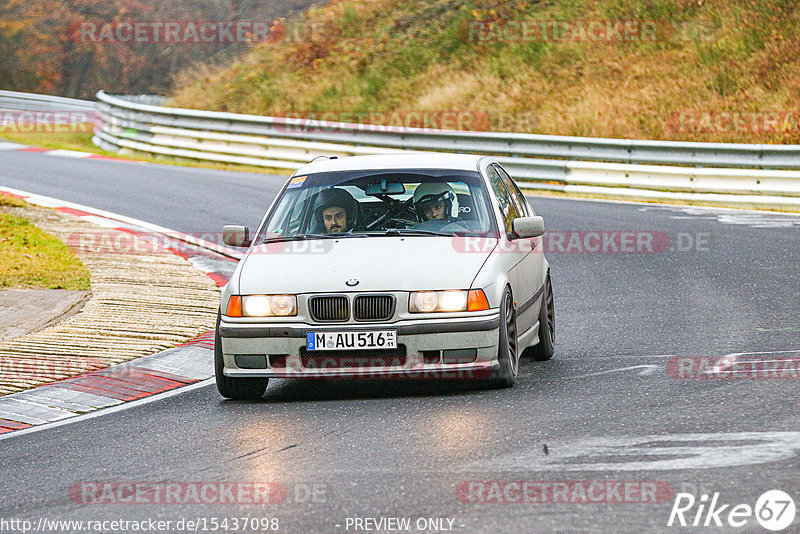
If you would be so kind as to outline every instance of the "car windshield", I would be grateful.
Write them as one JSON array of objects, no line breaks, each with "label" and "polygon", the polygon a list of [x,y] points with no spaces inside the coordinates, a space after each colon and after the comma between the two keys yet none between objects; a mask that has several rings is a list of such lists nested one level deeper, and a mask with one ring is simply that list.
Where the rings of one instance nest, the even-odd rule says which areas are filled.
[{"label": "car windshield", "polygon": [[497,227],[482,178],[477,171],[412,169],[398,170],[342,171],[295,176],[291,179],[260,229],[256,242],[291,239],[320,239],[336,237],[365,237],[395,235],[496,235]]}]

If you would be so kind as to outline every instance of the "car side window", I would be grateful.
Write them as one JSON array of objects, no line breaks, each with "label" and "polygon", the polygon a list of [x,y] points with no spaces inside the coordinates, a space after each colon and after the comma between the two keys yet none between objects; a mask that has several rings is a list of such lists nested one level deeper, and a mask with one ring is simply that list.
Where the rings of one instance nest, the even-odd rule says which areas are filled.
[{"label": "car side window", "polygon": [[530,211],[524,196],[516,184],[502,167],[498,165],[493,165],[502,178],[512,198],[522,216],[529,216],[533,214],[528,212]]},{"label": "car side window", "polygon": [[513,220],[522,216],[517,206],[513,200],[502,178],[496,169],[490,165],[487,169],[487,174],[491,186],[497,199],[499,207],[504,219],[506,230],[510,232],[513,231]]},{"label": "car side window", "polygon": [[289,204],[289,209],[286,217],[286,221],[282,225],[282,229],[285,235],[292,236],[302,232],[303,221],[308,218],[308,212],[310,211],[309,200],[312,196],[311,189],[306,189],[297,193],[292,204]]}]

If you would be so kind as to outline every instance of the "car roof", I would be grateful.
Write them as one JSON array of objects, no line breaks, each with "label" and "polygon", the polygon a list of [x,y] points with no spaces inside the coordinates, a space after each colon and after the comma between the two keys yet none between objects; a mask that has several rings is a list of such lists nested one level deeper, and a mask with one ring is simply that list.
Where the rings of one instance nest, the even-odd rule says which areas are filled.
[{"label": "car roof", "polygon": [[487,156],[478,155],[435,153],[416,153],[410,152],[399,154],[374,155],[325,158],[318,158],[298,169],[293,175],[300,175],[325,172],[355,170],[388,169],[445,169],[478,171],[479,160]]}]

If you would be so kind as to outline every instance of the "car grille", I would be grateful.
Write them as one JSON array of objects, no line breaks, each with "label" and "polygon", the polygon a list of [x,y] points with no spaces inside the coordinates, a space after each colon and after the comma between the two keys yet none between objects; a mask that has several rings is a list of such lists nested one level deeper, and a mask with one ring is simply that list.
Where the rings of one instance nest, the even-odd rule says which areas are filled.
[{"label": "car grille", "polygon": [[390,295],[364,295],[362,296],[357,296],[354,301],[354,318],[358,321],[383,321],[391,319],[394,315],[395,301],[394,297]]},{"label": "car grille", "polygon": [[327,351],[323,353],[315,351],[307,351],[305,347],[300,349],[300,355],[302,364],[305,368],[316,369],[363,368],[402,367],[406,362],[406,345],[400,345],[395,349],[371,350],[355,350]]},{"label": "car grille", "polygon": [[346,322],[349,318],[349,299],[345,296],[318,296],[309,298],[309,309],[312,319],[318,322]]}]

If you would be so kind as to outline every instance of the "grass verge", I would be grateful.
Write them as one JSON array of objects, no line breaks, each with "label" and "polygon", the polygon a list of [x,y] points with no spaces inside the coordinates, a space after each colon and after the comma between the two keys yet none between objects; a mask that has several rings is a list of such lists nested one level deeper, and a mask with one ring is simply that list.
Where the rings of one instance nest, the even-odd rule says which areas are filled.
[{"label": "grass verge", "polygon": [[[63,242],[33,225],[27,219],[7,213],[0,213],[0,287],[13,287],[82,290],[88,290],[90,286],[90,274],[81,261]],[[8,206],[19,207],[20,200],[10,196],[0,195],[0,206]]]}]

